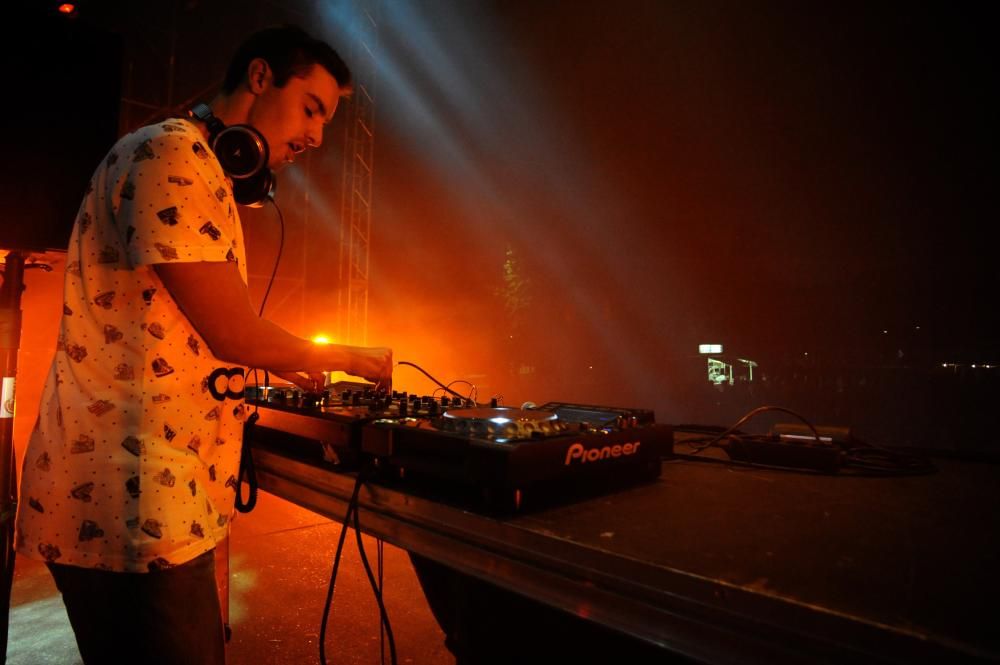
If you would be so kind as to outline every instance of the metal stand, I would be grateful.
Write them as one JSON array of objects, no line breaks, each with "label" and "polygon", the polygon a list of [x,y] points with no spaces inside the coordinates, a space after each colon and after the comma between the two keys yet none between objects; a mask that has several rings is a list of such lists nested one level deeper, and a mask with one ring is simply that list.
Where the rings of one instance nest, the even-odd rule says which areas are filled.
[{"label": "metal stand", "polygon": [[0,548],[2,559],[2,601],[3,613],[0,641],[4,663],[6,658],[11,588],[14,569],[14,525],[17,503],[17,473],[13,442],[14,390],[21,329],[21,297],[24,286],[24,270],[26,253],[12,251],[7,254],[0,296],[0,378],[2,382],[2,398],[0,402],[0,540]]}]

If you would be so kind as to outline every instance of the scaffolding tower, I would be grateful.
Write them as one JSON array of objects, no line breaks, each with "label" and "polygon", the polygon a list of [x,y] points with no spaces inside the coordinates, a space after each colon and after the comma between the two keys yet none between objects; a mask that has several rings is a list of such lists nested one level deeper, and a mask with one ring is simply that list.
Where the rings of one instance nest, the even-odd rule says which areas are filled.
[{"label": "scaffolding tower", "polygon": [[350,62],[354,75],[354,90],[349,103],[345,134],[341,200],[341,229],[338,282],[338,339],[341,343],[367,345],[368,290],[373,188],[375,88],[377,78],[378,23],[377,18],[379,0],[357,0],[350,50]]}]

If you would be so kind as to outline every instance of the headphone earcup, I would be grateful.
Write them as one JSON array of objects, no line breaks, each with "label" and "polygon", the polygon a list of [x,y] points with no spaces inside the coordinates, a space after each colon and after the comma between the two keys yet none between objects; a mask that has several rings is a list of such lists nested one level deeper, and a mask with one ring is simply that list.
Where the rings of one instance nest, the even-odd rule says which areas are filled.
[{"label": "headphone earcup", "polygon": [[273,198],[276,187],[276,179],[270,169],[265,168],[249,178],[233,179],[233,197],[238,204],[252,208],[262,207],[268,198]]},{"label": "headphone earcup", "polygon": [[233,195],[238,204],[250,207],[261,207],[269,197],[273,197],[277,179],[268,167],[269,151],[267,142],[258,131],[247,125],[233,125],[224,128],[212,137],[212,148],[225,172],[233,180]]},{"label": "headphone earcup", "polygon": [[212,149],[224,170],[231,178],[238,179],[249,178],[266,169],[269,159],[269,149],[266,141],[261,134],[251,127],[246,125],[232,125],[224,128],[212,137]]},{"label": "headphone earcup", "polygon": [[238,204],[253,207],[261,207],[268,198],[273,198],[276,187],[276,177],[269,167],[269,148],[264,136],[251,126],[246,124],[226,126],[212,114],[211,108],[205,104],[197,104],[188,111],[189,116],[206,124],[209,131],[209,143],[224,172],[233,181],[233,196]]}]

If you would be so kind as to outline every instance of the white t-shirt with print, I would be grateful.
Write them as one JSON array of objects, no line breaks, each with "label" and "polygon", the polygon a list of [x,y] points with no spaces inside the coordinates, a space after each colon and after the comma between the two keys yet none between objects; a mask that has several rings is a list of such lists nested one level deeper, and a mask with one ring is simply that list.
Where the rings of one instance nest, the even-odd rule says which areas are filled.
[{"label": "white t-shirt with print", "polygon": [[186,120],[175,119],[141,129],[120,139],[95,171],[76,219],[68,250],[60,337],[24,460],[15,545],[20,555],[66,564],[119,571],[146,572],[186,562],[214,547],[225,535],[234,504],[244,416],[243,368],[218,361],[170,296],[152,266],[159,263],[235,261],[246,282],[244,241],[229,182],[198,128]]}]

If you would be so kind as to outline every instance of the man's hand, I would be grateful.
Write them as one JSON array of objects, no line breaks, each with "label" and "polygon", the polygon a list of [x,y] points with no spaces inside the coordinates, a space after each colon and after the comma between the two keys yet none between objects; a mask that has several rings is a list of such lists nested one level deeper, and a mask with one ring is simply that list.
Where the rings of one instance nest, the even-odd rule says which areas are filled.
[{"label": "man's hand", "polygon": [[319,372],[312,372],[302,373],[290,372],[270,371],[275,375],[290,382],[309,393],[322,393],[325,383],[325,378],[323,374]]},{"label": "man's hand", "polygon": [[292,372],[271,371],[276,375],[295,384],[308,392],[322,392],[325,380],[322,371],[340,371],[363,378],[374,383],[380,388],[391,390],[392,358],[392,350],[384,347],[355,347],[339,345],[324,346],[315,362],[322,370],[317,369]]},{"label": "man's hand", "polygon": [[349,374],[364,378],[387,390],[391,390],[392,374],[392,350],[385,347],[351,347],[348,367],[344,370]]}]

